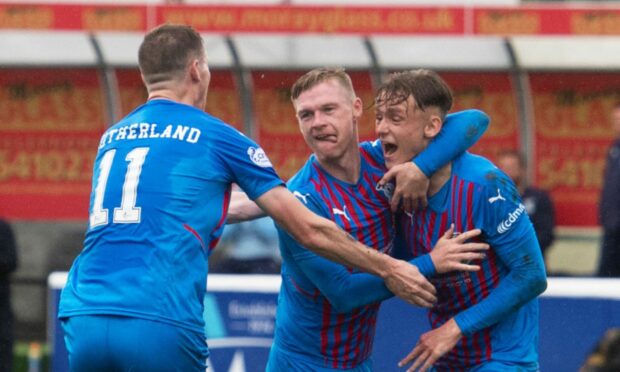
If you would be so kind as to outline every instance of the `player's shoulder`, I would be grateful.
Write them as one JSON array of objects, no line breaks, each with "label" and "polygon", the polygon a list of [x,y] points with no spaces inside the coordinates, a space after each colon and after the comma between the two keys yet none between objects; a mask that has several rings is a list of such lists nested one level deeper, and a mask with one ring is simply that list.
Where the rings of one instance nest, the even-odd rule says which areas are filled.
[{"label": "player's shoulder", "polygon": [[306,162],[287,182],[287,186],[291,191],[298,190],[313,190],[314,188],[312,185],[314,180],[316,179],[316,169],[314,166],[314,155],[311,156]]},{"label": "player's shoulder", "polygon": [[383,150],[379,139],[372,141],[364,141],[359,144],[359,148],[362,153],[363,154],[367,155],[367,159],[368,159],[376,165],[384,166],[384,157]]},{"label": "player's shoulder", "polygon": [[488,159],[482,156],[466,152],[453,161],[454,172],[459,178],[476,184],[480,187],[489,189],[495,191],[499,186],[500,188],[515,187],[510,178]]},{"label": "player's shoulder", "polygon": [[314,164],[316,160],[313,154],[306,162],[303,167],[300,168],[296,174],[287,181],[287,188],[292,192],[306,204],[309,200],[309,198],[313,199],[317,197],[318,192],[317,187],[318,181],[317,170]]}]

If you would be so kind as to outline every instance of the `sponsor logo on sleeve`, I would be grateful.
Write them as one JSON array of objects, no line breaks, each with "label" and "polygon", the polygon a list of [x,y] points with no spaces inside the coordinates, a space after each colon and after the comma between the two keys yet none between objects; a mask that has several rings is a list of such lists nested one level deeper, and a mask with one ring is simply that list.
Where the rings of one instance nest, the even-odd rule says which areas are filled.
[{"label": "sponsor logo on sleeve", "polygon": [[247,151],[248,154],[252,162],[261,167],[266,168],[273,167],[271,163],[263,149],[259,147],[260,148],[249,147]]},{"label": "sponsor logo on sleeve", "polygon": [[520,203],[515,210],[509,213],[506,219],[505,219],[498,225],[497,230],[498,234],[502,234],[508,231],[514,223],[518,220],[521,215],[525,213],[526,210],[524,204]]}]

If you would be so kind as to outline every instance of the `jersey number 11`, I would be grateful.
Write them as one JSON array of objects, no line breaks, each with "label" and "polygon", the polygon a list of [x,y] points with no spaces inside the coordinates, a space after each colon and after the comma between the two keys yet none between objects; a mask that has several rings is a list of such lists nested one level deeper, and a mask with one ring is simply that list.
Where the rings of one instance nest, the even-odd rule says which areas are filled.
[{"label": "jersey number 11", "polygon": [[[146,156],[150,148],[143,147],[134,149],[128,153],[125,159],[129,163],[122,188],[122,199],[120,207],[114,208],[113,219],[113,223],[140,223],[141,208],[136,206],[137,191],[139,179]],[[96,182],[94,199],[91,212],[89,217],[90,223],[90,228],[108,224],[108,209],[103,209],[103,202],[107,182],[116,152],[116,149],[106,151],[99,164],[99,175]]]}]

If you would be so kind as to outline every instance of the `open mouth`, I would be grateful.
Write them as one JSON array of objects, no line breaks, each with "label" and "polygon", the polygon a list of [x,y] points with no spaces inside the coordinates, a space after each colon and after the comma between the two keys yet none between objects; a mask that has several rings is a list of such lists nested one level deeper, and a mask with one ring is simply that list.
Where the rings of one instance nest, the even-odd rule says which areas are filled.
[{"label": "open mouth", "polygon": [[385,155],[390,155],[396,152],[398,148],[398,146],[396,145],[391,143],[384,142],[382,143],[383,147],[383,150]]}]

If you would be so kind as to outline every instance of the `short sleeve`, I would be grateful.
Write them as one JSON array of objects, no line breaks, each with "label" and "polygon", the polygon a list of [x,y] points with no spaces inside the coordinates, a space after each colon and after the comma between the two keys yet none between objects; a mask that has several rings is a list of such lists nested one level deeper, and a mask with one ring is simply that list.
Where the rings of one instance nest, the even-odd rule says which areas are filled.
[{"label": "short sleeve", "polygon": [[232,127],[222,126],[221,130],[214,132],[214,147],[212,151],[226,167],[227,171],[232,177],[231,181],[237,183],[246,193],[253,200],[275,187],[284,184],[275,171],[267,155],[261,147],[253,141]]}]

